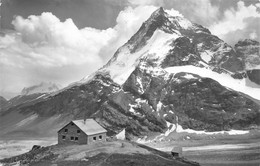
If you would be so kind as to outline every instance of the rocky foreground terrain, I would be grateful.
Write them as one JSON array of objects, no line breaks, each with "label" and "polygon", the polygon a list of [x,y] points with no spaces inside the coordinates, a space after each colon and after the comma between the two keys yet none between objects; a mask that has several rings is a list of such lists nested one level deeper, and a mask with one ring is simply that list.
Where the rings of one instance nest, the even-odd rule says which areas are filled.
[{"label": "rocky foreground terrain", "polygon": [[35,146],[27,153],[14,157],[7,159],[0,160],[3,165],[6,166],[16,163],[27,165],[37,166],[56,165],[67,166],[76,165],[81,166],[85,165],[94,166],[132,166],[134,165],[143,166],[147,165],[152,166],[198,166],[198,163],[189,161],[181,157],[174,157],[169,153],[162,152],[148,147],[143,145],[138,144],[124,141],[115,141],[113,142],[107,142],[99,144],[93,145],[54,145],[49,147],[45,147]]}]

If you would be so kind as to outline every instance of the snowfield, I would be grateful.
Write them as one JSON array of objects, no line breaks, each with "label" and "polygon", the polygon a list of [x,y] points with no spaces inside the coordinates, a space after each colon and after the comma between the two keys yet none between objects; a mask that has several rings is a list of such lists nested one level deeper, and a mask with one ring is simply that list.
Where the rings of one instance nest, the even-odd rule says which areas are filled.
[{"label": "snowfield", "polygon": [[189,65],[187,66],[181,66],[171,67],[165,68],[166,71],[170,73],[174,73],[185,72],[189,73],[196,74],[202,77],[210,78],[220,83],[221,85],[236,91],[241,92],[250,96],[258,100],[260,100],[260,86],[251,82],[247,79],[242,79],[240,80],[232,78],[230,75],[222,73],[222,74],[217,73],[207,69]]},{"label": "snowfield", "polygon": [[181,125],[177,124],[176,131],[178,133],[184,132],[192,134],[192,133],[195,134],[204,134],[209,135],[222,134],[235,135],[248,134],[249,132],[250,131],[242,130],[238,130],[222,131],[210,132],[202,131],[198,131],[191,129],[183,129]]},{"label": "snowfield", "polygon": [[149,57],[150,60],[155,59],[159,63],[161,62],[172,47],[170,46],[171,42],[180,36],[176,34],[169,34],[164,32],[160,30],[156,30],[153,35],[148,41],[146,45],[140,50],[136,52],[131,54],[128,45],[122,47],[119,52],[117,57],[110,65],[100,71],[105,73],[108,72],[113,80],[117,83],[121,85],[125,82],[130,75],[135,69],[138,64],[139,64],[140,58],[145,57]]}]

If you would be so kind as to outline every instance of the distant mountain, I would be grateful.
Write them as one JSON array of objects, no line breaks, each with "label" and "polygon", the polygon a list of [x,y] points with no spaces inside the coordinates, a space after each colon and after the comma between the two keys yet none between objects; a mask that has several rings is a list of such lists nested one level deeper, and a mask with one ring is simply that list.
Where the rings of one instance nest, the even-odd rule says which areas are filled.
[{"label": "distant mountain", "polygon": [[[31,137],[56,135],[56,131],[68,121],[85,117],[93,117],[110,132],[107,134],[112,135],[125,128],[127,139],[154,134],[167,137],[173,132],[179,132],[186,129],[203,131],[244,130],[248,130],[260,125],[260,107],[258,103],[260,99],[260,86],[256,85],[252,86],[245,73],[244,56],[216,36],[212,35],[209,30],[186,19],[181,16],[172,15],[162,8],[158,8],[151,16],[129,40],[123,46],[119,48],[111,59],[105,66],[86,78],[60,91],[36,100],[32,103],[26,103],[8,109],[7,113],[0,115],[0,135],[6,137],[26,135]],[[16,119],[10,120],[15,115]]]},{"label": "distant mountain", "polygon": [[4,97],[0,96],[0,109],[5,106],[8,102]]},{"label": "distant mountain", "polygon": [[47,97],[50,93],[55,92],[59,90],[61,86],[57,85],[54,83],[48,82],[50,83],[43,82],[42,83],[29,87],[23,88],[22,92],[21,90],[21,95],[16,96],[5,102],[1,105],[0,110],[0,111],[4,111],[9,109],[9,108],[18,106],[22,104],[31,104],[38,100],[40,100],[45,97]]},{"label": "distant mountain", "polygon": [[60,89],[60,86],[59,86],[54,83],[48,82],[50,83],[44,82],[40,83],[40,84],[29,87],[24,88],[21,93],[21,95],[28,95],[38,93],[49,93],[57,91]]}]

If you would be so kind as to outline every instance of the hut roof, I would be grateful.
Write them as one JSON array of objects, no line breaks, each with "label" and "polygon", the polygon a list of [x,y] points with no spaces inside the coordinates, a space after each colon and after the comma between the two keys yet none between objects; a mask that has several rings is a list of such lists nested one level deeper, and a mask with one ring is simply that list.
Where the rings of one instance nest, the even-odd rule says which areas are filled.
[{"label": "hut roof", "polygon": [[102,133],[104,133],[108,131],[105,129],[96,122],[95,120],[91,119],[86,119],[85,122],[82,118],[81,120],[73,120],[72,122],[76,125],[84,132],[88,135],[92,135]]},{"label": "hut roof", "polygon": [[182,153],[182,147],[181,147],[175,146],[177,147],[173,147],[173,150],[172,148],[171,152]]}]

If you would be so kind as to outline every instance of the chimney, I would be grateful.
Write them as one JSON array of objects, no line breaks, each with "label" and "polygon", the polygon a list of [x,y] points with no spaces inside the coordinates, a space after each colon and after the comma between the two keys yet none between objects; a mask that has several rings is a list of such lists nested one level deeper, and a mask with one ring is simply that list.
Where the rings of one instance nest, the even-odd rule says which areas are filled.
[{"label": "chimney", "polygon": [[86,114],[87,111],[85,109],[84,118],[84,124],[86,124],[87,115]]}]

